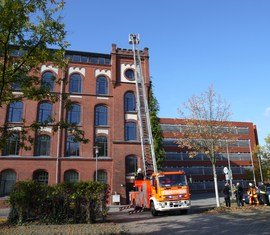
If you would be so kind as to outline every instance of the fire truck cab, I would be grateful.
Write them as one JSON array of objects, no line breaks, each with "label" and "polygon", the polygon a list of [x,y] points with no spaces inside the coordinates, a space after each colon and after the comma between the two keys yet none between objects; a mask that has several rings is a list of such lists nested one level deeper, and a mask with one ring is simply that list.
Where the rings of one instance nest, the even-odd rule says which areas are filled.
[{"label": "fire truck cab", "polygon": [[134,207],[145,208],[150,209],[153,216],[157,215],[158,213],[171,211],[180,213],[181,214],[186,214],[191,205],[190,200],[190,194],[185,173],[182,171],[177,172],[161,172],[153,174],[150,179],[139,180],[135,180],[134,187],[134,191],[130,191],[130,201]]}]

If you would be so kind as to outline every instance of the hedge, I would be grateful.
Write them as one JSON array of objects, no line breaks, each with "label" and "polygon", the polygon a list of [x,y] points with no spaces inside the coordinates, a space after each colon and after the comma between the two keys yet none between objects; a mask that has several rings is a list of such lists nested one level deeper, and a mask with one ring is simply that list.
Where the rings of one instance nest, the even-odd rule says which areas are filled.
[{"label": "hedge", "polygon": [[52,186],[41,184],[35,181],[20,181],[15,184],[10,196],[9,200],[11,208],[8,220],[12,223],[17,224],[21,224],[28,222],[36,221],[48,224],[85,223],[94,223],[98,219],[105,220],[108,212],[108,208],[107,206],[109,195],[109,186],[103,183],[90,181],[86,182],[70,183],[63,183]]}]

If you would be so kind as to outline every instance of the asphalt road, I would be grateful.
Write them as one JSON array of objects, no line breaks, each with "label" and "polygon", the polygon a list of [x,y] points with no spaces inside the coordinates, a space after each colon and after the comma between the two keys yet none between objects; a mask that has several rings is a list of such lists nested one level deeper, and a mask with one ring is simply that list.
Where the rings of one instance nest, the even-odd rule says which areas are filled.
[{"label": "asphalt road", "polygon": [[[232,234],[230,235],[239,234],[270,234],[270,207],[265,207],[260,210],[253,211],[239,210],[232,213],[205,213],[210,209],[215,207],[216,203],[214,195],[204,194],[206,195],[194,195],[192,201],[192,206],[187,215],[174,215],[166,214],[153,217],[149,211],[134,214],[130,215],[126,212],[117,212],[117,207],[111,208],[108,218],[108,220],[122,226],[125,231],[129,234],[155,234],[159,235],[183,234],[189,235],[190,234]],[[224,203],[224,199],[220,198],[221,205]]]}]

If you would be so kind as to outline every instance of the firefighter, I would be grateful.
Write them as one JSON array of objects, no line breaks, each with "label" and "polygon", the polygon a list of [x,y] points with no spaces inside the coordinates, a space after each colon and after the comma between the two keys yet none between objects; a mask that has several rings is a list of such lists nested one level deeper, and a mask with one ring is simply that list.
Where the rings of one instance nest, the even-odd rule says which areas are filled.
[{"label": "firefighter", "polygon": [[256,191],[257,191],[255,187],[252,183],[249,183],[249,188],[247,192],[247,193],[249,197],[249,204],[252,205],[259,205],[259,203],[258,196]]},{"label": "firefighter", "polygon": [[143,176],[142,169],[140,168],[138,168],[137,173],[135,177],[136,180],[143,180],[144,178],[144,174]]}]

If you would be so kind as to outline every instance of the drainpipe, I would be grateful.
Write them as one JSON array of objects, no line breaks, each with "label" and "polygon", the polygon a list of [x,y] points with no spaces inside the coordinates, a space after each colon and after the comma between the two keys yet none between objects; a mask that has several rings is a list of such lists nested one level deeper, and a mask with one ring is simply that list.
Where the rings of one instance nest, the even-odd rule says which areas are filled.
[{"label": "drainpipe", "polygon": [[[57,148],[56,165],[56,184],[58,184],[60,182],[59,175],[60,162],[61,150],[61,141],[62,131],[60,125],[58,125],[57,136]],[[59,108],[58,113],[59,111],[58,118],[59,123],[62,119],[62,115],[63,97],[62,99],[64,84],[63,86],[63,81],[65,77],[65,71],[66,70],[62,69],[62,75],[60,85],[60,95],[59,104]]]}]

